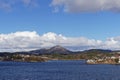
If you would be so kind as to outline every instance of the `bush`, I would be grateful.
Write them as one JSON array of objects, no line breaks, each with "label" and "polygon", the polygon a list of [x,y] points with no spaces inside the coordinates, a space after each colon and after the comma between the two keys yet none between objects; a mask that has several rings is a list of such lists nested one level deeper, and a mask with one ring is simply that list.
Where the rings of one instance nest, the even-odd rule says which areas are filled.
[{"label": "bush", "polygon": [[115,62],[118,63],[119,61],[118,57],[117,59],[116,57]]},{"label": "bush", "polygon": [[45,60],[40,57],[30,56],[32,57],[29,57],[25,58],[25,61],[30,62],[41,62]]}]

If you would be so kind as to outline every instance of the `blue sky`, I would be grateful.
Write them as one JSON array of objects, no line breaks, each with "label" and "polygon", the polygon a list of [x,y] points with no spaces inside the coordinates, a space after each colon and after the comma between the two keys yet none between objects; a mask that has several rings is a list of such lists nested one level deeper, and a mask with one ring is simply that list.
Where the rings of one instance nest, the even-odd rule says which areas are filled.
[{"label": "blue sky", "polygon": [[18,3],[12,6],[12,10],[10,11],[6,11],[3,9],[0,10],[0,23],[1,21],[0,28],[0,33],[7,33],[19,31],[36,31],[41,34],[48,32],[53,32],[63,34],[67,36],[83,36],[91,38],[101,39],[103,40],[108,37],[117,36],[119,36],[120,34],[120,30],[119,32],[120,26],[119,20],[120,22],[120,14],[116,12],[104,11],[99,12],[95,12],[71,13],[66,13],[63,11],[62,10],[58,12],[54,13],[53,11],[53,7],[50,7],[52,0],[40,0],[38,4],[38,7],[27,7],[22,4]]},{"label": "blue sky", "polygon": [[[78,5],[78,6],[72,5],[70,6],[69,4],[71,3],[76,4],[72,2],[74,1],[69,0],[63,0],[63,2],[61,2],[58,0],[20,0],[22,1],[16,0],[15,2],[10,0],[0,0],[0,33],[3,34],[7,34],[14,33],[20,31],[35,31],[38,33],[36,34],[42,35],[49,32],[52,32],[56,34],[61,34],[67,37],[85,37],[89,39],[93,39],[97,40],[106,41],[107,38],[115,37],[119,37],[120,35],[120,19],[119,6],[113,6],[117,4],[117,0],[111,0],[112,5],[111,3],[110,9],[107,8],[102,8],[102,10],[101,10],[101,6],[97,8],[94,9],[93,7],[97,5],[91,6],[93,3],[90,3],[90,5],[81,3],[80,1]],[[84,5],[78,9],[77,9],[76,8],[80,5]],[[3,2],[6,6],[7,4],[7,7],[2,6]],[[71,10],[74,8],[76,9],[77,10]],[[100,3],[94,3],[98,5]],[[75,1],[79,1],[80,0],[75,0]],[[106,1],[108,0],[104,0],[102,1]],[[106,5],[102,5],[104,6],[106,7]],[[104,4],[106,3],[104,2],[103,2]],[[90,9],[89,6],[91,7]],[[86,1],[88,0],[84,0]]]}]

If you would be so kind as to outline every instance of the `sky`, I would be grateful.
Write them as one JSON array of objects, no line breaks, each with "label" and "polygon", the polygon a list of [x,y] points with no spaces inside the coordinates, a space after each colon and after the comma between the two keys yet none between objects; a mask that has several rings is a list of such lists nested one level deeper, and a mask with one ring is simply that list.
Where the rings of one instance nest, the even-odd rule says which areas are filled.
[{"label": "sky", "polygon": [[97,49],[103,49],[120,50],[120,21],[120,0],[69,0],[0,0],[0,52],[19,51],[23,51],[48,47],[59,45],[63,46],[67,48],[68,47],[72,50],[76,50]]}]

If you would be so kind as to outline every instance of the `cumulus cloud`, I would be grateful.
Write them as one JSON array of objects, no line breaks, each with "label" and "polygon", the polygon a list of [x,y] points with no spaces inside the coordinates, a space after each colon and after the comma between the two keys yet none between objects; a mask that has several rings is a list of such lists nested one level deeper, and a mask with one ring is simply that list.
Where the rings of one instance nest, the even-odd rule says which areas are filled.
[{"label": "cumulus cloud", "polygon": [[106,39],[106,41],[97,40],[93,39],[89,39],[85,37],[66,37],[61,34],[58,34],[51,32],[46,33],[42,35],[39,35],[37,32],[33,31],[32,32],[28,31],[24,31],[22,32],[18,32],[6,34],[0,34],[0,52],[6,52],[13,51],[11,52],[18,51],[26,51],[36,49],[52,47],[52,46],[59,45],[63,46],[72,50],[77,50],[94,49],[106,49],[119,50],[120,48],[120,37],[114,37]]},{"label": "cumulus cloud", "polygon": [[11,9],[11,4],[9,3],[5,3],[7,2],[0,1],[0,9],[5,9],[3,10],[10,11]]},{"label": "cumulus cloud", "polygon": [[52,0],[52,1],[51,5],[55,7],[55,10],[57,7],[57,9],[61,7],[63,7],[65,12],[88,12],[103,11],[120,11],[120,0]]},{"label": "cumulus cloud", "polygon": [[35,7],[38,6],[37,2],[39,0],[0,0],[0,9],[6,10],[7,11],[11,11],[13,7],[19,4],[25,5],[25,6],[29,7],[33,6],[31,7]]},{"label": "cumulus cloud", "polygon": [[38,4],[37,1],[39,0],[22,0],[23,3],[27,6],[31,6],[35,7],[39,5]]}]

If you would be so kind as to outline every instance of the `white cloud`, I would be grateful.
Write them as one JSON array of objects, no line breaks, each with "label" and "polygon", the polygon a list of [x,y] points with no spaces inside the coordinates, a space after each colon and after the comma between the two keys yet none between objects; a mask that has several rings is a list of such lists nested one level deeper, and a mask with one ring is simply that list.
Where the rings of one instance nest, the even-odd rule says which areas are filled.
[{"label": "white cloud", "polygon": [[60,34],[58,34],[51,32],[46,33],[42,35],[40,35],[36,32],[35,31],[29,32],[31,31],[26,31],[20,32],[21,31],[13,33],[5,34],[0,34],[0,52],[17,51],[24,51],[28,50],[37,49],[43,48],[50,47],[57,45],[60,45],[66,47],[70,47],[68,48],[72,47],[74,51],[75,47],[77,50],[92,49],[109,49],[116,50],[120,49],[120,37],[114,37],[106,39],[106,41],[97,40],[93,39],[89,39],[84,37],[66,37]]},{"label": "white cloud", "polygon": [[[60,10],[58,9],[64,8],[62,9],[66,12],[89,12],[104,11],[120,11],[120,0],[52,0],[51,4],[50,2],[51,6],[55,7],[54,8],[54,12],[58,12]],[[40,0],[0,0],[0,9],[2,9],[8,11],[13,10],[11,9],[19,5],[20,4],[24,5],[23,6],[25,5],[27,7],[35,7],[39,5],[38,1]]]},{"label": "white cloud", "polygon": [[6,10],[7,11],[11,11],[13,7],[17,6],[19,4],[26,5],[24,6],[30,7],[34,7],[38,6],[38,5],[37,1],[39,0],[0,0],[0,9]]},{"label": "white cloud", "polygon": [[63,7],[64,9],[64,11],[69,12],[88,12],[103,11],[120,11],[120,0],[52,0],[52,1],[51,5],[55,7],[55,9],[58,8]]},{"label": "white cloud", "polygon": [[3,10],[10,11],[11,9],[11,4],[3,2],[4,1],[0,1],[0,9],[5,9]]},{"label": "white cloud", "polygon": [[38,4],[37,1],[39,0],[22,0],[23,3],[27,6],[31,6],[35,7],[39,5]]}]

